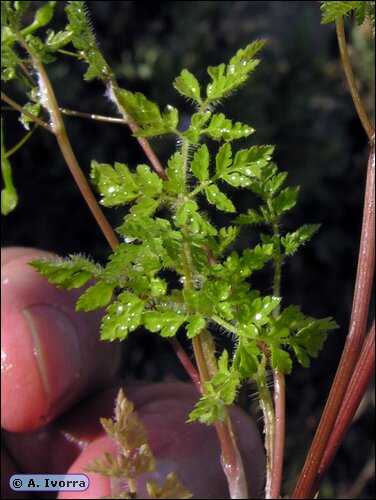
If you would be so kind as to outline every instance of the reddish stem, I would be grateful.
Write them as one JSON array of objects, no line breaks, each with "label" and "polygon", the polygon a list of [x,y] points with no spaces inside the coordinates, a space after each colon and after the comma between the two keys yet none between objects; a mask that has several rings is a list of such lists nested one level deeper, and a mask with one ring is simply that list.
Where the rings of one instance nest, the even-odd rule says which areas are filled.
[{"label": "reddish stem", "polygon": [[270,492],[270,498],[276,499],[280,498],[280,492],[282,481],[283,467],[285,438],[285,375],[277,370],[273,370],[274,386],[274,400],[275,418],[274,441],[274,451],[272,459],[273,460],[272,467],[272,472]]},{"label": "reddish stem", "polygon": [[316,481],[313,488],[317,491],[324,475],[331,464],[338,449],[342,441],[350,426],[373,373],[375,362],[375,323],[374,321],[364,343],[359,359],[357,363],[346,394],[332,434],[327,445],[324,456],[319,469]]},{"label": "reddish stem", "polygon": [[317,478],[320,465],[323,459],[326,448],[338,416],[363,344],[372,287],[375,255],[375,207],[374,202],[375,180],[375,147],[373,143],[370,151],[367,174],[361,237],[358,262],[358,266],[349,331],[346,340],[340,363],[320,422],[292,498],[314,498],[316,493],[314,485],[318,484]]},{"label": "reddish stem", "polygon": [[202,394],[202,383],[199,375],[197,370],[178,341],[175,337],[169,338],[169,342],[179,360],[182,364],[188,374],[200,393]]}]

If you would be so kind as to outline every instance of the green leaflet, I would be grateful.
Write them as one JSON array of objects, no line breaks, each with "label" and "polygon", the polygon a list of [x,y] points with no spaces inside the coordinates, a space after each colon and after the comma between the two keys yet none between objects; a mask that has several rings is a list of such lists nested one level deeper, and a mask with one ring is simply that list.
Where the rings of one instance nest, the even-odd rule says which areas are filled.
[{"label": "green leaflet", "polygon": [[270,321],[270,317],[271,313],[275,308],[279,306],[281,299],[280,297],[266,296],[267,297],[259,298],[255,299],[249,306],[249,321],[259,327],[263,326]]},{"label": "green leaflet", "polygon": [[193,157],[191,164],[191,168],[193,173],[198,180],[202,182],[209,179],[209,152],[206,144],[204,144],[198,148]]},{"label": "green leaflet", "polygon": [[229,245],[231,245],[237,238],[239,236],[240,228],[235,226],[230,226],[221,228],[218,234],[218,246],[215,250],[215,255],[222,255]]},{"label": "green leaflet", "polygon": [[123,89],[115,90],[115,95],[117,99],[126,112],[141,128],[135,135],[145,137],[151,137],[171,133],[175,133],[179,121],[178,110],[171,106],[167,106],[162,114],[158,105],[148,99],[141,93],[133,93]]},{"label": "green leaflet", "polygon": [[183,166],[183,160],[181,152],[175,152],[171,157],[168,162],[168,166],[166,172],[168,179],[164,184],[165,188],[169,193],[174,194],[184,194],[186,189],[185,182],[185,178]]},{"label": "green leaflet", "polygon": [[191,118],[191,123],[189,127],[186,131],[182,133],[183,138],[184,137],[193,144],[197,144],[199,142],[200,138],[203,133],[204,126],[213,114],[209,111],[201,112],[193,114]]},{"label": "green leaflet", "polygon": [[183,95],[200,103],[201,103],[200,87],[199,83],[195,77],[188,70],[184,69],[179,76],[175,79],[174,83],[174,87]]},{"label": "green leaflet", "polygon": [[342,16],[346,16],[350,13],[354,11],[358,24],[362,24],[364,20],[366,11],[366,5],[372,2],[358,1],[322,1],[320,9],[322,12],[322,24],[326,24],[334,21]]},{"label": "green leaflet", "polygon": [[[271,318],[271,328],[268,333],[266,340],[275,351],[275,359],[276,365],[272,364],[276,369],[278,364],[282,372],[288,368],[287,374],[291,369],[291,364],[286,355],[279,352],[281,344],[291,346],[296,356],[299,363],[306,367],[310,366],[310,357],[316,357],[323,346],[329,330],[333,330],[339,327],[331,318],[316,319],[304,316],[298,306],[290,306],[284,309],[277,318]],[[286,368],[282,368],[283,363],[286,363]]]},{"label": "green leaflet", "polygon": [[107,164],[100,164],[93,159],[91,167],[91,177],[102,196],[101,203],[106,206],[114,206],[124,204],[136,199],[139,195],[139,187],[135,181],[134,176],[129,170],[127,166],[119,163],[115,163],[114,167]]},{"label": "green leaflet", "polygon": [[292,369],[292,361],[289,354],[285,351],[278,347],[272,346],[270,347],[271,357],[271,363],[273,368],[283,373],[290,374]]},{"label": "green leaflet", "polygon": [[206,187],[205,192],[207,199],[210,203],[214,205],[220,210],[231,212],[235,212],[236,209],[231,200],[223,193],[219,189],[216,184],[211,185]]},{"label": "green leaflet", "polygon": [[253,250],[245,250],[241,257],[237,252],[233,251],[224,261],[223,264],[218,264],[212,269],[216,276],[221,276],[222,278],[234,283],[243,281],[251,275],[256,270],[260,269],[271,259],[273,252],[273,245],[269,243],[262,245],[257,245]]},{"label": "green leaflet", "polygon": [[216,171],[219,176],[225,173],[227,169],[232,163],[232,149],[230,144],[226,143],[226,144],[222,145],[218,152],[216,156]]},{"label": "green leaflet", "polygon": [[44,276],[47,277],[49,282],[58,286],[69,290],[82,287],[92,278],[96,278],[100,275],[101,271],[100,267],[81,256],[70,256],[69,260],[65,259],[49,260],[35,260],[30,263],[31,266]]},{"label": "green leaflet", "polygon": [[176,224],[180,227],[184,225],[188,222],[190,223],[194,222],[194,218],[197,216],[198,204],[192,200],[187,201],[182,203],[178,209],[175,216],[175,220]]},{"label": "green leaflet", "polygon": [[317,357],[319,352],[322,348],[327,336],[328,331],[338,328],[338,324],[330,318],[316,319],[307,317],[304,322],[305,326],[298,331],[295,336],[292,337],[289,342],[293,349],[298,360],[303,366],[308,367],[310,363],[309,357]]},{"label": "green leaflet", "polygon": [[149,330],[153,332],[161,332],[161,337],[170,337],[175,335],[182,324],[187,320],[187,316],[182,315],[171,310],[165,309],[161,309],[163,310],[148,311],[143,314],[143,323],[145,327]]},{"label": "green leaflet", "polygon": [[247,137],[256,131],[251,127],[247,125],[243,124],[239,122],[233,123],[230,119],[226,118],[224,114],[213,114],[211,120],[207,127],[201,130],[201,134],[205,134],[210,136],[215,139],[221,139],[225,141],[231,141],[245,137]]},{"label": "green leaflet", "polygon": [[216,157],[216,174],[214,178],[219,178],[231,185],[235,187],[252,187],[255,182],[259,179],[262,174],[262,169],[268,165],[274,148],[270,146],[254,146],[248,149],[241,150],[237,152],[234,158],[232,158],[232,152],[230,144],[225,144],[220,149]]},{"label": "green leaflet", "polygon": [[189,320],[188,321],[186,327],[187,336],[188,338],[192,338],[201,333],[201,331],[205,328],[206,324],[206,319],[200,316],[192,316],[187,319]]},{"label": "green leaflet", "polygon": [[279,218],[284,212],[289,210],[295,206],[297,199],[298,194],[300,187],[288,187],[281,191],[272,201],[272,206],[275,213]]},{"label": "green leaflet", "polygon": [[265,222],[265,218],[264,215],[258,213],[257,210],[252,209],[248,209],[248,210],[247,214],[242,214],[237,217],[234,222],[237,224],[241,225],[250,224],[259,224]]},{"label": "green leaflet", "polygon": [[108,284],[104,282],[100,282],[95,285],[89,288],[79,299],[76,305],[76,311],[91,311],[108,305],[112,298],[115,286],[114,284]]},{"label": "green leaflet", "polygon": [[238,346],[233,360],[233,367],[240,375],[244,379],[252,377],[256,374],[258,368],[259,362],[258,357],[260,354],[260,350],[254,342],[246,340],[240,337]]},{"label": "green leaflet", "polygon": [[258,59],[254,59],[253,56],[262,48],[265,43],[263,39],[250,44],[245,48],[239,50],[235,56],[230,59],[228,65],[222,64],[218,66],[208,68],[208,72],[212,80],[212,82],[207,85],[207,102],[211,102],[216,101],[230,94],[246,81],[252,71],[256,68],[260,61]]},{"label": "green leaflet", "polygon": [[55,51],[60,49],[72,41],[74,34],[72,31],[60,31],[56,33],[52,30],[50,30],[47,37],[46,41],[46,45],[51,51]]},{"label": "green leaflet", "polygon": [[320,228],[321,224],[305,224],[296,231],[292,233],[287,233],[285,236],[281,237],[281,242],[285,249],[286,255],[291,255],[297,251],[299,247],[308,241],[316,231]]},{"label": "green leaflet", "polygon": [[238,387],[240,382],[238,373],[233,368],[228,366],[228,354],[225,349],[218,361],[219,373],[205,384],[207,392],[202,396],[189,416],[188,422],[198,421],[204,424],[210,425],[219,420],[224,420],[227,415],[227,407],[233,403],[236,397]]},{"label": "green leaflet", "polygon": [[69,1],[65,9],[69,22],[66,28],[67,32],[72,33],[71,38],[73,46],[77,49],[88,65],[88,69],[84,75],[84,79],[88,81],[97,78],[105,80],[111,77],[111,71],[107,63],[101,53],[96,42],[94,34],[93,34],[86,4],[82,1]]},{"label": "green leaflet", "polygon": [[[128,203],[136,199],[142,195],[144,200],[146,197],[149,201],[153,198],[159,198],[162,192],[163,183],[159,176],[146,165],[138,165],[136,173],[132,173],[126,165],[116,162],[114,167],[107,164],[100,164],[93,159],[91,173],[91,177],[102,196],[101,203],[106,206],[114,206]],[[158,201],[156,205],[153,211],[158,207]]]},{"label": "green leaflet", "polygon": [[105,316],[103,317],[100,330],[101,334],[101,339],[110,341],[117,340],[124,340],[128,335],[132,331],[142,324],[142,315],[145,305],[145,301],[142,300],[135,295],[127,291],[123,291],[111,305],[107,307]]}]

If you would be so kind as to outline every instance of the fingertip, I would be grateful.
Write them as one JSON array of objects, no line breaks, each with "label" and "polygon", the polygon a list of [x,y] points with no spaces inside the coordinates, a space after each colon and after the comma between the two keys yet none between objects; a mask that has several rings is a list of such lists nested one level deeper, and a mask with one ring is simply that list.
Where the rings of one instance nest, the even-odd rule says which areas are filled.
[{"label": "fingertip", "polygon": [[114,377],[120,360],[120,352],[117,345],[99,342],[99,329],[100,313],[76,313],[75,306],[77,298],[80,292],[60,290],[49,284],[45,278],[35,272],[29,265],[30,260],[52,255],[43,251],[24,248],[10,248],[2,251],[3,262],[2,273],[2,400],[2,426],[9,431],[22,432],[34,429],[46,423],[64,411],[81,397],[103,386]]},{"label": "fingertip", "polygon": [[83,491],[61,491],[58,495],[58,499],[95,499],[114,494],[113,493],[110,478],[87,471],[87,467],[95,460],[100,460],[104,453],[109,453],[117,455],[117,451],[114,443],[108,436],[104,436],[92,442],[81,454],[67,472],[67,474],[85,474],[89,481],[89,487]]}]

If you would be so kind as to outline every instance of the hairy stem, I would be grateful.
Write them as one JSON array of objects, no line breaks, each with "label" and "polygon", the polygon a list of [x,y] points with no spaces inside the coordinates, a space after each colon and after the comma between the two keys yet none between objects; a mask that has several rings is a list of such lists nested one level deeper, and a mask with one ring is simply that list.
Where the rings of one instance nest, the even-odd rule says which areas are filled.
[{"label": "hairy stem", "polygon": [[299,477],[294,493],[293,498],[313,498],[319,485],[318,472],[329,440],[344,400],[357,361],[363,344],[373,280],[375,253],[375,203],[374,199],[375,183],[375,145],[372,145],[369,157],[367,174],[361,237],[359,252],[358,265],[349,330],[342,355],[332,387],[321,419],[302,471]]},{"label": "hairy stem", "polygon": [[126,123],[123,118],[114,117],[110,117],[94,114],[82,112],[79,111],[62,108],[60,108],[60,112],[63,114],[70,116],[86,119],[105,122],[110,123],[122,125],[126,125]]},{"label": "hairy stem", "polygon": [[[111,74],[106,82],[105,82],[107,90],[108,95],[111,96],[118,109],[122,116],[124,121],[129,127],[133,134],[136,134],[140,129],[139,125],[135,122],[124,107],[120,102],[117,96],[120,89],[117,82],[115,76]],[[155,171],[162,179],[167,180],[167,176],[163,167],[151,146],[148,140],[142,137],[136,137],[137,140],[145,154]]]},{"label": "hairy stem", "polygon": [[343,17],[341,17],[335,21],[338,43],[343,66],[351,95],[360,120],[366,132],[371,144],[375,142],[375,134],[374,127],[370,121],[363,105],[356,82],[348,52],[345,34]]},{"label": "hairy stem", "polygon": [[266,461],[266,474],[265,497],[271,499],[272,482],[273,462],[275,443],[275,416],[273,402],[267,382],[266,369],[267,360],[265,355],[263,355],[255,378],[260,401],[260,405],[263,415],[263,419],[265,439]]},{"label": "hairy stem", "polygon": [[[215,422],[214,426],[220,443],[221,451],[221,463],[228,482],[230,497],[233,499],[241,499],[248,498],[248,489],[241,455],[238,448],[236,436],[233,427],[230,415],[227,409],[227,415],[225,420]],[[195,336],[192,340],[193,349],[201,381],[201,391],[204,395],[206,391],[205,382],[209,381],[217,372],[217,362],[215,357],[214,342],[210,333],[206,328],[200,334]],[[185,285],[186,289],[193,289],[193,283],[190,265],[191,259],[189,252],[189,247],[187,244],[183,247],[182,256],[182,260],[185,279]]]},{"label": "hairy stem", "polygon": [[[285,377],[283,373],[273,367],[272,371],[273,375],[274,397],[274,416],[273,429],[269,432],[273,432],[273,438],[272,449],[266,452],[270,454],[271,467],[270,465],[270,478],[267,477],[266,486],[266,498],[279,498],[280,494],[282,479],[284,455],[285,433]],[[273,260],[274,269],[273,286],[273,295],[279,297],[281,293],[281,273],[283,258],[281,251],[280,237],[277,218],[274,214],[274,219],[272,224],[274,251]],[[273,310],[273,316],[278,317],[280,313],[280,308],[279,306]],[[268,206],[270,213],[275,214],[271,201],[269,199]]]},{"label": "hairy stem", "polygon": [[101,229],[108,242],[113,249],[117,246],[118,240],[114,231],[104,215],[79,165],[74,153],[67,135],[63,119],[50,81],[42,63],[32,49],[19,33],[19,40],[21,44],[29,54],[39,78],[40,91],[43,96],[43,104],[49,113],[51,121],[51,130],[55,135],[61,151],[72,175],[94,217]]}]

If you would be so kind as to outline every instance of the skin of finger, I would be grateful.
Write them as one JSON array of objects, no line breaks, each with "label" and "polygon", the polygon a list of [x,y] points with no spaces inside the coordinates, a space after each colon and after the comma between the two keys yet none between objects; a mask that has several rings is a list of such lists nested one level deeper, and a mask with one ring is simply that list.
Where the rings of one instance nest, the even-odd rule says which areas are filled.
[{"label": "skin of finger", "polygon": [[[75,313],[75,305],[78,295],[77,291],[68,292],[57,289],[48,283],[46,279],[36,273],[28,264],[32,259],[52,256],[40,250],[18,248],[2,250],[2,412],[2,427],[10,431],[20,432],[29,431],[43,425],[62,413],[83,396],[107,384],[114,376],[120,360],[120,344],[100,343],[98,337],[100,314],[94,313]],[[44,360],[49,367],[48,376],[56,379],[59,384],[62,378],[70,376],[71,386],[68,385],[64,394],[55,397],[54,393],[48,393],[36,359],[35,347],[29,325],[21,311],[34,306],[57,308],[65,315],[79,333],[78,340],[80,361],[78,373],[69,373],[69,366],[61,366],[58,345],[54,346],[55,339],[48,329],[48,321],[41,321],[39,326],[45,330],[43,333],[47,347],[44,352]]]},{"label": "skin of finger", "polygon": [[[190,384],[174,382],[167,383],[155,384],[134,383],[124,388],[126,396],[135,403],[137,412],[147,428],[151,447],[158,459],[158,469],[152,478],[161,484],[169,472],[177,471],[181,480],[194,491],[196,498],[226,498],[227,486],[219,461],[219,448],[214,429],[198,424],[185,424],[187,417],[199,396],[195,387]],[[109,417],[113,415],[114,403],[118,389],[104,391],[85,401],[70,413],[64,416],[40,430],[24,435],[6,434],[5,439],[7,447],[16,459],[22,470],[31,473],[61,473],[66,471],[78,473],[83,473],[82,469],[95,458],[99,458],[104,451],[114,452],[114,443],[106,437],[99,423],[99,417]],[[265,460],[260,437],[252,420],[243,411],[236,409],[232,415],[239,437],[239,445],[244,461],[251,492],[258,493],[261,489],[265,467]],[[87,492],[67,493],[60,493],[60,498],[99,498],[110,493],[110,483],[107,479],[97,475],[90,475],[91,486]],[[140,487],[141,491],[145,491],[145,477]],[[33,450],[32,454],[24,450]]]},{"label": "skin of finger", "polygon": [[[146,494],[146,479],[152,479],[162,485],[168,473],[176,472],[183,484],[191,490],[196,498],[227,498],[228,494],[227,482],[220,463],[220,450],[215,430],[211,427],[197,423],[191,424],[185,423],[199,396],[195,388],[188,384],[180,383],[152,384],[125,390],[128,397],[136,403],[137,413],[147,429],[149,444],[158,461],[157,470],[144,476],[137,482],[142,499]],[[255,495],[261,491],[265,466],[264,452],[260,436],[252,419],[239,408],[234,408],[232,415],[234,426],[239,437],[239,447],[242,454],[251,494]],[[102,434],[97,438],[93,439],[89,446],[85,447],[68,472],[79,472],[94,459],[98,459],[104,451],[113,453],[116,448],[111,440]],[[99,475],[89,474],[90,486],[83,497],[81,492],[77,497],[61,492],[58,498],[96,498],[111,494],[110,482]]]}]

